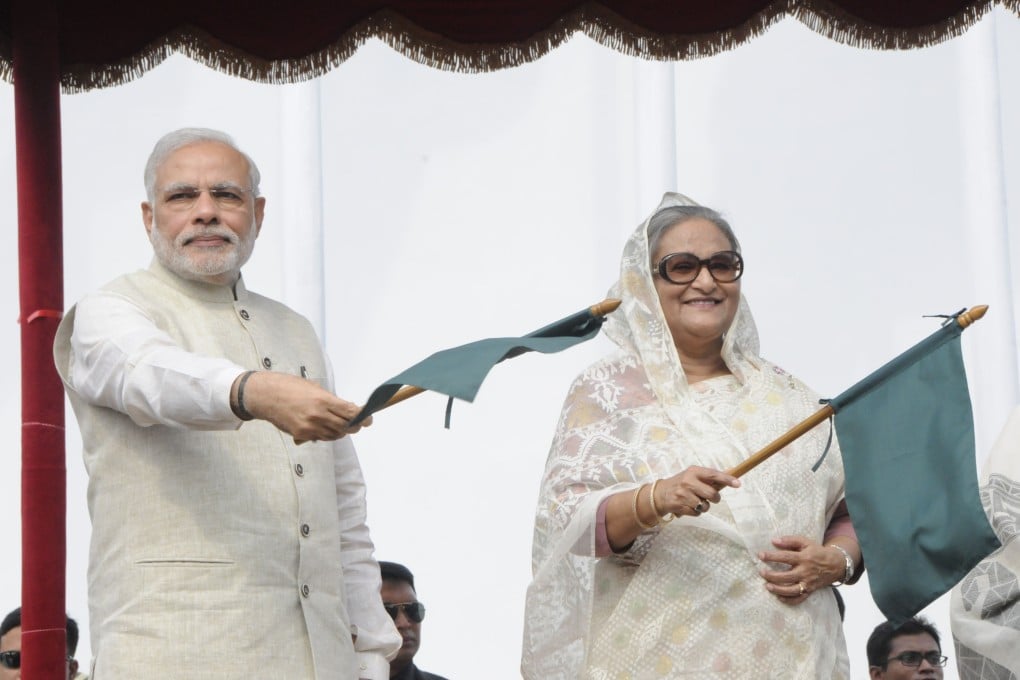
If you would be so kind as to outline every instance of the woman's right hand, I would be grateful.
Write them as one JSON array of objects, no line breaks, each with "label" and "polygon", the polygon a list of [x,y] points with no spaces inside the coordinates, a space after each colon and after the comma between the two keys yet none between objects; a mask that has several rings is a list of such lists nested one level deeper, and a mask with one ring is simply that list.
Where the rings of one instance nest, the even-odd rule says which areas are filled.
[{"label": "woman's right hand", "polygon": [[718,503],[721,499],[720,490],[726,486],[735,488],[740,486],[739,479],[723,471],[697,466],[690,466],[675,476],[659,480],[654,486],[655,505],[661,516],[671,512],[674,516],[687,515],[696,517],[709,510],[711,503]]},{"label": "woman's right hand", "polygon": [[606,537],[613,551],[620,551],[634,541],[637,536],[663,522],[663,518],[672,515],[682,515],[697,516],[709,510],[710,504],[721,501],[719,490],[725,487],[740,487],[739,479],[719,470],[695,466],[691,466],[675,476],[643,484],[637,488],[614,494],[608,500],[605,518]]}]

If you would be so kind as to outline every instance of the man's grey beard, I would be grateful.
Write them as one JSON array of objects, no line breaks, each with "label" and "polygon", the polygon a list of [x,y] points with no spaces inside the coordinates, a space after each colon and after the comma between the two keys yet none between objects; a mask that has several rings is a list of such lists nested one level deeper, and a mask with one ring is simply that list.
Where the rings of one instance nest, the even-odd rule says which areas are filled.
[{"label": "man's grey beard", "polygon": [[[155,218],[149,234],[156,258],[170,270],[185,279],[201,281],[228,273],[233,273],[235,278],[252,254],[256,237],[255,221],[243,239],[226,227],[219,225],[204,227],[191,227],[179,233],[172,243],[160,230]],[[214,235],[229,241],[230,246],[225,245],[214,252],[208,252],[202,258],[192,258],[184,249],[184,241],[199,235]]]}]

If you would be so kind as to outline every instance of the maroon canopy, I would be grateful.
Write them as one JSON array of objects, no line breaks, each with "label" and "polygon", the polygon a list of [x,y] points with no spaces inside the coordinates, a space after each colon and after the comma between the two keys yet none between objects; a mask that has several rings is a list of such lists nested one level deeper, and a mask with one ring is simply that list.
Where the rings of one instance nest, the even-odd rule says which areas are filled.
[{"label": "maroon canopy", "polygon": [[[124,0],[81,2],[73,0],[43,0],[55,13],[47,29],[56,33],[62,86],[67,92],[102,87],[134,79],[176,50],[223,72],[265,82],[292,82],[321,74],[345,60],[366,40],[375,36],[411,59],[439,68],[462,71],[487,71],[516,65],[539,58],[574,33],[582,31],[597,42],[630,55],[654,59],[684,59],[711,55],[744,43],[784,17],[794,17],[816,32],[845,44],[876,49],[901,49],[932,45],[962,33],[997,3],[1020,14],[1020,0],[688,0],[679,3],[656,0],[395,0],[303,0],[299,3],[270,0],[255,4],[235,0],[207,3]],[[22,30],[13,11],[23,0],[0,0],[0,76],[11,79],[13,44]]]},{"label": "maroon canopy", "polygon": [[877,49],[900,49],[932,45],[963,33],[997,3],[1020,16],[1020,0],[624,0],[581,2],[577,0],[324,0],[184,3],[159,0],[0,0],[0,77],[14,82],[17,155],[22,346],[22,453],[23,677],[27,680],[57,680],[64,677],[65,500],[64,399],[51,357],[52,341],[63,306],[59,91],[74,92],[122,83],[139,76],[176,51],[220,71],[262,82],[292,82],[320,75],[349,58],[364,41],[376,37],[411,59],[438,68],[471,72],[495,70],[537,59],[577,32],[624,53],[650,59],[675,60],[709,56],[743,43],[789,15],[815,31],[844,44]]}]

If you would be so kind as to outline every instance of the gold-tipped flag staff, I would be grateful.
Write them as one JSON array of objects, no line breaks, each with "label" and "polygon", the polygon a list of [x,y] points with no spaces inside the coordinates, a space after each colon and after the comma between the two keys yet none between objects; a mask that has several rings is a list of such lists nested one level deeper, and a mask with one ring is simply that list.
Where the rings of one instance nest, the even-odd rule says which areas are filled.
[{"label": "gold-tipped flag staff", "polygon": [[[900,369],[930,351],[933,339],[939,339],[940,330],[870,375],[827,403],[820,409],[793,427],[785,433],[737,465],[726,471],[732,475],[739,478],[821,423],[833,417],[837,410],[894,375]],[[943,327],[949,327],[955,323],[961,331],[983,317],[988,309],[988,305],[978,305],[956,316]]]},{"label": "gold-tipped flag staff", "polygon": [[[472,401],[489,370],[497,363],[530,351],[548,353],[557,352],[596,336],[607,315],[619,307],[621,300],[610,298],[523,336],[511,338],[489,338],[438,352],[399,374],[374,390],[360,413],[351,422],[355,425],[374,413],[429,390],[440,392],[454,398]],[[447,426],[449,422],[449,407],[447,413]]]},{"label": "gold-tipped flag staff", "polygon": [[[809,429],[831,417],[838,436],[846,505],[869,574],[868,583],[874,602],[894,627],[911,618],[952,587],[1000,544],[983,508],[977,478],[974,421],[960,339],[963,330],[985,315],[988,306],[981,305],[949,315],[936,331],[826,403],[821,409],[729,472],[740,477]],[[833,463],[827,444],[812,469]]]}]

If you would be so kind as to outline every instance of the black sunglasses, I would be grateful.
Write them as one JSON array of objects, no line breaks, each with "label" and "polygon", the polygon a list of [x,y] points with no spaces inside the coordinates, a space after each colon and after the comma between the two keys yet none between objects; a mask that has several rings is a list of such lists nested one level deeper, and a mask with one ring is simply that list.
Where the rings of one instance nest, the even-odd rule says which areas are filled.
[{"label": "black sunglasses", "polygon": [[419,602],[407,602],[409,603],[384,604],[384,608],[394,621],[395,621],[402,610],[406,616],[412,623],[421,623],[425,614],[425,607],[423,603]]},{"label": "black sunglasses", "polygon": [[[0,652],[0,666],[10,669],[19,669],[21,665],[21,655],[20,650],[11,650]],[[71,661],[74,657],[68,656],[66,660]]]},{"label": "black sunglasses", "polygon": [[21,658],[20,650],[11,650],[0,652],[0,665],[9,669],[19,669],[21,665]]},{"label": "black sunglasses", "polygon": [[699,276],[703,267],[707,268],[712,278],[717,282],[726,283],[734,282],[742,276],[744,269],[744,264],[741,255],[734,251],[721,251],[702,259],[693,253],[685,252],[670,253],[661,259],[653,273],[658,275],[670,283],[679,285],[691,283]]}]

